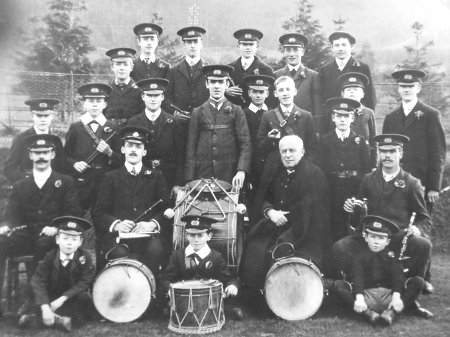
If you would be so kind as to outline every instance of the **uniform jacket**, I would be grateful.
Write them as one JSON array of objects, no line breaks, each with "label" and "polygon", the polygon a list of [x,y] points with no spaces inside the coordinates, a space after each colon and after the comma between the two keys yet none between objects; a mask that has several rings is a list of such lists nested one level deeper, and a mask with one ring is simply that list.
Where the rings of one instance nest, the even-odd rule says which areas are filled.
[{"label": "uniform jacket", "polygon": [[402,106],[385,116],[383,127],[383,133],[396,133],[405,135],[410,138],[410,142],[404,145],[404,152],[402,160],[402,167],[416,177],[420,179],[426,190],[439,191],[441,186],[443,170],[444,169],[446,152],[446,143],[444,131],[440,119],[440,115],[438,111],[419,100],[404,122],[403,121],[404,115]]},{"label": "uniform jacket", "polygon": [[[134,220],[157,201],[162,198],[164,202],[169,200],[169,196],[165,181],[160,171],[156,170],[151,170],[144,166],[136,177],[131,176],[124,165],[120,169],[114,170],[105,174],[99,189],[96,202],[92,210],[92,218],[93,218],[97,236],[101,239],[106,236],[112,237],[108,230],[112,223],[117,220]],[[148,221],[153,218],[158,222],[163,230],[168,224],[159,208],[153,213],[148,215],[141,221]]]},{"label": "uniform jacket", "polygon": [[60,253],[59,249],[55,249],[47,253],[42,261],[40,261],[34,274],[31,280],[31,284],[35,299],[36,305],[50,304],[50,302],[64,295],[69,299],[74,297],[83,292],[87,291],[91,285],[94,279],[95,271],[90,254],[86,251],[82,249],[75,251],[72,261],[69,264],[70,281],[71,287],[60,292],[56,290],[60,288],[58,284],[59,273],[62,266],[60,260]]},{"label": "uniform jacket", "polygon": [[[25,145],[25,141],[26,137],[37,134],[33,126],[25,131],[18,134],[14,137],[11,148],[5,163],[4,170],[5,175],[11,183],[16,182],[26,176],[31,174],[33,165],[29,157],[29,152]],[[51,166],[55,171],[64,173],[66,170],[66,165],[62,141],[60,140],[58,144],[55,147],[55,157],[52,161]]]},{"label": "uniform jacket", "polygon": [[261,150],[258,146],[258,142],[257,135],[260,125],[264,111],[260,110],[255,113],[248,108],[244,108],[244,112],[249,130],[252,148],[251,173],[250,177],[250,181],[255,188],[259,180],[264,164],[264,156]]},{"label": "uniform jacket", "polygon": [[325,101],[330,98],[335,97],[341,97],[341,88],[338,87],[337,78],[344,73],[353,72],[357,72],[362,73],[368,77],[370,83],[364,88],[365,96],[360,103],[373,110],[375,109],[376,101],[375,87],[373,83],[369,66],[362,62],[356,60],[351,56],[349,60],[342,71],[340,71],[336,62],[335,59],[323,66],[319,71],[322,89],[323,99]]},{"label": "uniform jacket", "polygon": [[24,225],[39,224],[41,228],[49,225],[54,218],[67,215],[82,216],[82,213],[78,203],[76,187],[72,178],[57,172],[53,171],[41,190],[38,188],[32,176],[26,177],[15,183],[12,190],[7,211],[7,218],[10,226],[14,227]]},{"label": "uniform jacket", "polygon": [[[296,135],[300,137],[303,140],[306,158],[310,160],[314,157],[317,150],[317,136],[312,115],[308,111],[301,109],[294,105],[294,107],[287,121],[286,125],[291,127]],[[280,131],[281,135],[280,139],[288,134],[286,130],[286,127],[282,128],[276,114],[275,109],[265,112],[264,112],[258,133],[257,135],[259,147],[264,153],[266,157],[270,153],[274,153],[278,155],[278,147],[279,139],[268,138],[268,134],[272,129],[276,129]],[[279,113],[283,116],[281,109]],[[279,107],[275,108],[280,109]]]},{"label": "uniform jacket", "polygon": [[[168,77],[169,85],[166,91],[166,104],[172,104],[184,111],[192,112],[194,108],[198,107],[204,103],[209,97],[209,92],[205,85],[206,81],[205,77],[201,72],[202,67],[208,63],[201,59],[197,65],[194,66],[195,70],[191,78],[189,75],[188,64],[184,58],[179,64],[170,69]],[[163,108],[168,112],[173,113],[174,109],[166,106]]]},{"label": "uniform jacket", "polygon": [[166,293],[170,288],[170,283],[172,283],[184,280],[201,279],[215,279],[221,282],[225,288],[230,285],[238,286],[237,281],[233,278],[229,269],[222,255],[218,251],[211,249],[210,254],[200,261],[200,262],[195,268],[187,268],[190,258],[185,256],[185,249],[184,248],[174,251],[169,260],[169,264],[164,272],[161,276],[161,283]]},{"label": "uniform jacket", "polygon": [[[230,75],[234,83],[233,82],[231,86],[235,85],[241,87],[243,91],[242,99],[238,98],[227,97],[233,104],[237,104],[244,108],[248,106],[251,101],[248,95],[247,89],[242,86],[241,84],[244,77],[250,75],[265,75],[275,77],[272,67],[262,62],[256,55],[253,62],[245,71],[242,66],[241,57],[228,65],[233,66],[234,69]],[[266,100],[266,105],[272,108],[278,104],[278,100],[274,96],[272,90],[270,90],[269,96]]]},{"label": "uniform jacket", "polygon": [[103,112],[106,118],[116,120],[119,125],[126,124],[127,120],[141,112],[146,107],[141,97],[141,90],[136,85],[132,78],[127,85],[120,87],[113,81],[110,84],[112,91],[110,95],[106,98],[107,106]]},{"label": "uniform jacket", "polygon": [[390,289],[394,292],[402,293],[404,284],[403,267],[399,261],[393,256],[389,256],[387,249],[377,253],[373,252],[366,246],[354,259],[352,268],[351,277],[353,284],[353,290],[354,294],[363,294],[364,290],[367,289],[381,287]]},{"label": "uniform jacket", "polygon": [[190,119],[186,156],[185,180],[190,180],[215,177],[220,180],[231,182],[237,171],[244,171],[248,174],[250,172],[251,156],[251,143],[245,115],[241,108],[228,101],[225,101],[218,112],[212,108],[209,100],[202,105],[194,110]]},{"label": "uniform jacket", "polygon": [[[309,111],[314,117],[316,121],[321,114],[322,104],[322,92],[319,73],[301,65],[293,78],[297,89],[297,94],[294,99],[294,104],[300,108]],[[285,67],[276,71],[275,74],[276,78],[283,76],[293,77],[287,65]]]},{"label": "uniform jacket", "polygon": [[143,79],[152,78],[162,78],[167,79],[170,68],[170,64],[168,62],[164,61],[157,57],[153,63],[148,64],[141,60],[139,56],[133,60],[134,67],[130,74],[131,78],[136,82]]},{"label": "uniform jacket", "polygon": [[147,118],[144,112],[130,119],[127,125],[140,126],[144,126],[150,130],[150,139],[147,145],[147,154],[144,160],[144,164],[148,167],[152,167],[152,160],[159,160],[159,166],[155,167],[162,172],[169,188],[171,188],[175,185],[182,185],[184,182],[183,176],[185,152],[185,143],[183,140],[179,121],[171,115],[162,110],[160,115],[154,124]]},{"label": "uniform jacket", "polygon": [[373,172],[365,175],[361,183],[358,195],[358,199],[367,198],[368,204],[368,214],[385,217],[395,223],[402,230],[397,234],[392,236],[393,240],[403,237],[404,233],[409,223],[410,217],[412,212],[416,212],[414,225],[417,226],[425,237],[429,235],[431,227],[431,220],[426,208],[423,189],[419,180],[403,170],[392,180],[386,183],[383,177],[381,168]]},{"label": "uniform jacket", "polygon": [[377,161],[377,151],[376,144],[373,140],[373,137],[376,136],[376,126],[375,122],[374,111],[366,107],[362,106],[361,108],[357,110],[355,114],[355,118],[351,126],[352,130],[358,135],[363,137],[369,141],[369,145],[373,167],[376,167]]}]

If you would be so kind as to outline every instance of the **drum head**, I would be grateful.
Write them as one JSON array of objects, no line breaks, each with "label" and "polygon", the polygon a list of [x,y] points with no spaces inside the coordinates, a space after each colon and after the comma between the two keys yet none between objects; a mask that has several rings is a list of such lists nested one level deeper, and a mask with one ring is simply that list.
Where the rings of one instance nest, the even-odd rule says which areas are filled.
[{"label": "drum head", "polygon": [[189,280],[178,282],[171,284],[171,287],[175,289],[204,289],[206,288],[219,286],[222,284],[218,281],[213,279],[207,279],[203,280]]},{"label": "drum head", "polygon": [[[214,181],[210,179],[205,179],[199,183],[199,180],[195,180],[190,182],[186,184],[186,187],[190,190],[194,188],[195,186],[195,191],[200,191],[205,185],[209,185],[209,186],[213,192],[218,192],[222,191],[218,185],[222,186],[221,187],[227,191],[231,190],[232,185],[229,183],[225,181],[219,180]],[[209,190],[210,189],[206,188],[202,190],[205,192],[209,192]]]},{"label": "drum head", "polygon": [[133,321],[139,318],[146,310],[150,303],[153,290],[150,284],[147,273],[152,273],[144,266],[146,270],[141,269],[125,261],[118,264],[107,266],[98,276],[94,284],[93,291],[93,301],[96,308],[102,316],[111,321],[120,323]]},{"label": "drum head", "polygon": [[290,258],[279,261],[272,266],[266,278],[265,287],[265,295],[267,303],[270,308],[277,316],[286,320],[300,320],[308,318],[315,314],[320,307],[323,297],[324,288],[320,274],[312,267],[302,262],[297,258]]}]

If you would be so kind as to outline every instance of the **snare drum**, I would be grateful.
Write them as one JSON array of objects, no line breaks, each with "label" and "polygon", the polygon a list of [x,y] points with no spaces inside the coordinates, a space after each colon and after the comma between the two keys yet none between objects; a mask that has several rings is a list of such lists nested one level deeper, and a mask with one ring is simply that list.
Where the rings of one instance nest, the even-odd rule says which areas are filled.
[{"label": "snare drum", "polygon": [[124,258],[109,262],[96,278],[93,287],[93,302],[98,312],[105,318],[113,322],[121,323],[134,321],[143,315],[150,303],[152,297],[155,297],[155,281],[152,272],[143,264],[137,260]]},{"label": "snare drum", "polygon": [[192,280],[174,283],[170,285],[170,319],[168,328],[174,332],[186,334],[206,334],[220,330],[225,322],[225,318],[223,304],[223,286],[219,281],[213,280]]},{"label": "snare drum", "polygon": [[324,288],[320,271],[313,263],[304,259],[297,257],[289,257],[276,261],[270,269],[266,277],[264,291],[266,300],[269,307],[275,315],[286,320],[300,320],[308,318],[315,314],[320,307],[323,299]]}]

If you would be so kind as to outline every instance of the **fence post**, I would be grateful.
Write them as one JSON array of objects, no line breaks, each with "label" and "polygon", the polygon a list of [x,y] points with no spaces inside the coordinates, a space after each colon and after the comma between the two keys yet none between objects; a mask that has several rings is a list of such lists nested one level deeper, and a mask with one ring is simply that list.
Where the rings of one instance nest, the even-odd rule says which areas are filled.
[{"label": "fence post", "polygon": [[74,121],[73,117],[74,113],[73,114],[74,106],[74,102],[73,104],[74,99],[73,95],[74,87],[74,83],[73,72],[71,69],[70,76],[70,80],[71,78],[70,85],[70,103],[69,105],[70,109],[69,114],[70,118],[70,122],[73,123]]}]

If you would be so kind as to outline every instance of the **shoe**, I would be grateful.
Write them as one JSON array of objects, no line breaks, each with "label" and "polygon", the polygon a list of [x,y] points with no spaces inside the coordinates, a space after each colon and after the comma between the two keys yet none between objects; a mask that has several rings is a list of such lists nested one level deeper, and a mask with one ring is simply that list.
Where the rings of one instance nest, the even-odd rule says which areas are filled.
[{"label": "shoe", "polygon": [[333,291],[335,286],[335,280],[329,279],[323,279],[324,290],[327,291]]},{"label": "shoe", "polygon": [[63,330],[64,331],[71,332],[72,330],[72,321],[70,317],[55,315],[55,317],[54,326]]},{"label": "shoe", "polygon": [[411,308],[411,312],[415,315],[419,317],[421,317],[427,319],[434,317],[434,314],[430,311],[420,306],[421,305],[417,302],[419,301],[415,301],[412,306]]},{"label": "shoe", "polygon": [[367,309],[362,313],[367,320],[372,324],[376,324],[376,322],[380,319],[380,315],[377,313],[369,309]]},{"label": "shoe", "polygon": [[382,322],[383,322],[387,325],[392,325],[393,322],[395,317],[395,313],[394,310],[390,309],[385,309],[380,316]]},{"label": "shoe", "polygon": [[422,291],[423,294],[433,294],[434,292],[434,288],[432,284],[428,281],[425,281],[424,287]]},{"label": "shoe", "polygon": [[21,316],[18,322],[18,326],[21,328],[29,328],[34,326],[37,325],[36,316],[35,314],[25,314]]},{"label": "shoe", "polygon": [[241,309],[242,308],[237,307],[233,307],[232,310],[232,315],[235,320],[240,321],[244,318],[244,315]]}]

